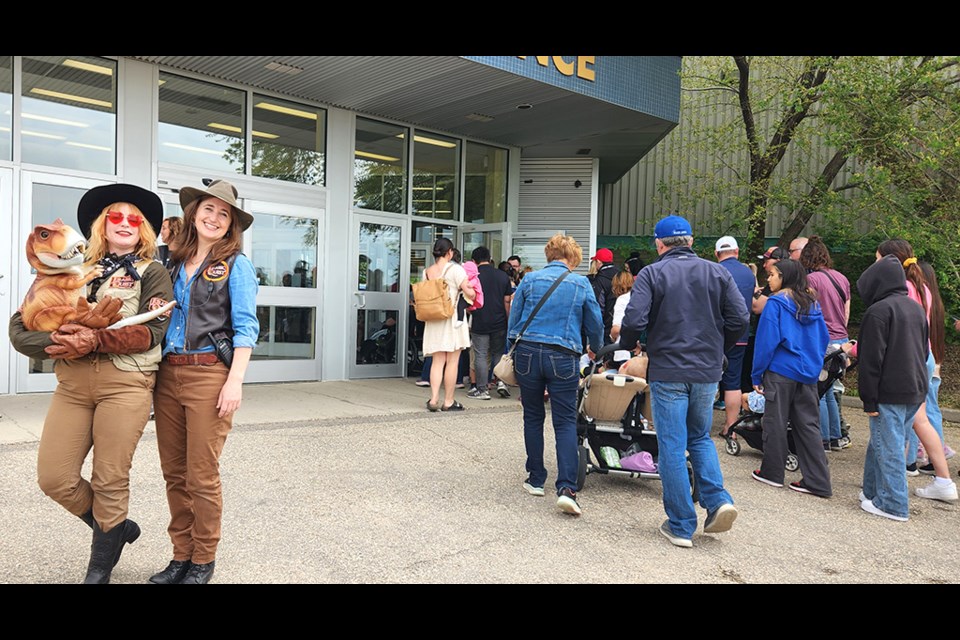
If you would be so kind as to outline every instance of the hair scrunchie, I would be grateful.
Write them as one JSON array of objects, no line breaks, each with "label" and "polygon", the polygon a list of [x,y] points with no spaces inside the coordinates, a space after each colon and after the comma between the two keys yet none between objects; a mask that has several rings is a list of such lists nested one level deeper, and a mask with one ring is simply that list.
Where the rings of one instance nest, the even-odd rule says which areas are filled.
[{"label": "hair scrunchie", "polygon": [[911,265],[915,264],[919,261],[916,257],[912,257],[907,259],[903,262],[903,268],[906,268],[905,269]]}]

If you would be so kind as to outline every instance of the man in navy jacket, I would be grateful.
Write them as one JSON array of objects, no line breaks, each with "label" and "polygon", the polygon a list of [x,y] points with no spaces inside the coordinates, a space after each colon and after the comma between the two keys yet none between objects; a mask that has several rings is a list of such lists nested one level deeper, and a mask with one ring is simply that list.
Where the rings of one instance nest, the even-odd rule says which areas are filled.
[{"label": "man in navy jacket", "polygon": [[712,407],[723,368],[723,355],[743,334],[748,325],[749,315],[744,300],[728,270],[719,264],[699,258],[692,250],[693,236],[689,222],[681,216],[668,216],[655,225],[655,242],[659,258],[638,273],[621,327],[620,342],[625,348],[634,348],[642,331],[647,330],[648,373],[653,417],[659,448],[658,467],[663,487],[664,508],[668,518],[658,530],[676,546],[691,547],[698,520],[692,497],[684,452],[688,452],[699,491],[701,506],[707,510],[704,533],[719,533],[730,529],[738,513],[731,496],[724,488],[717,452],[710,438],[713,414]]}]

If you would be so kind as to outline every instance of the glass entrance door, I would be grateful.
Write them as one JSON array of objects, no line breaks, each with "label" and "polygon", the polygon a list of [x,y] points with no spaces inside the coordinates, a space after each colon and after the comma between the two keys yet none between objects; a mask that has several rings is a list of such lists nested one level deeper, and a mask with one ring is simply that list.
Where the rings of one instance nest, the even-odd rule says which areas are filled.
[{"label": "glass entrance door", "polygon": [[[25,171],[21,175],[19,226],[13,249],[16,257],[13,263],[18,273],[16,303],[11,307],[16,308],[23,299],[35,279],[35,272],[28,262],[24,249],[26,238],[37,224],[50,223],[60,217],[66,224],[79,231],[76,214],[80,199],[86,191],[105,182],[82,178]],[[52,360],[34,360],[13,351],[16,375],[16,392],[52,392],[56,386]]]},{"label": "glass entrance door", "polygon": [[491,262],[494,267],[498,266],[500,262],[507,259],[511,254],[505,251],[506,244],[505,239],[507,225],[503,223],[475,225],[465,225],[460,228],[460,248],[464,261],[470,260],[473,249],[479,246],[486,246],[491,251]]},{"label": "glass entrance door", "polygon": [[408,272],[403,262],[406,221],[386,216],[355,214],[353,218],[354,247],[350,254],[357,257],[351,266],[352,293],[350,303],[352,332],[354,347],[348,354],[350,361],[349,378],[399,377],[404,375],[410,289]]},{"label": "glass entrance door", "polygon": [[[19,305],[19,301],[11,301],[16,289],[12,275],[15,262],[13,256],[20,253],[12,239],[15,235],[14,231],[15,223],[12,213],[13,191],[12,170],[0,168],[0,256],[4,256],[0,261],[0,317],[8,319]],[[10,344],[8,337],[4,334],[0,339],[0,394],[6,394],[11,392],[9,385],[12,367],[16,353]]]}]

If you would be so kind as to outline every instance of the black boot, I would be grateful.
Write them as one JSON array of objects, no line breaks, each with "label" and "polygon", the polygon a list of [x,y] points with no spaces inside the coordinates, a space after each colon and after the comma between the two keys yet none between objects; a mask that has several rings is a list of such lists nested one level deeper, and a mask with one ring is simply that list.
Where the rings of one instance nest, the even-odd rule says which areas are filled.
[{"label": "black boot", "polygon": [[191,564],[180,584],[207,584],[210,580],[214,572],[215,564],[215,560],[209,563],[203,564]]},{"label": "black boot", "polygon": [[155,574],[149,578],[149,582],[156,584],[180,584],[190,567],[192,566],[189,560],[184,561],[172,560],[164,570]]},{"label": "black boot", "polygon": [[[136,522],[128,519],[118,526],[124,527],[124,532],[123,536],[125,544],[131,544],[138,539],[141,533],[140,529]],[[78,517],[83,521],[92,529],[94,528],[94,520],[92,509]],[[117,550],[113,563],[114,568],[118,564],[123,548],[122,544]]]},{"label": "black boot", "polygon": [[115,527],[108,532],[103,532],[98,523],[94,520],[93,535],[90,559],[87,572],[83,584],[109,584],[112,569],[125,541],[126,521]]},{"label": "black boot", "polygon": [[92,508],[85,513],[79,516],[77,516],[93,530],[94,524],[94,520]]}]

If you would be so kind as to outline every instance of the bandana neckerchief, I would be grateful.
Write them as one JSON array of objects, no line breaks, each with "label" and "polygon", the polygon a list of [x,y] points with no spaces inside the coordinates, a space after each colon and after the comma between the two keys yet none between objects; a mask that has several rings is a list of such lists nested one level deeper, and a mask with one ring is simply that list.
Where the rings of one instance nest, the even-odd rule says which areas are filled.
[{"label": "bandana neckerchief", "polygon": [[141,280],[141,276],[137,271],[134,265],[139,261],[139,257],[133,253],[127,254],[122,257],[118,257],[115,253],[107,253],[97,264],[103,268],[103,274],[91,282],[89,291],[91,292],[87,297],[88,302],[93,303],[97,302],[96,297],[96,293],[105,280],[115,272],[122,267],[135,281]]}]

